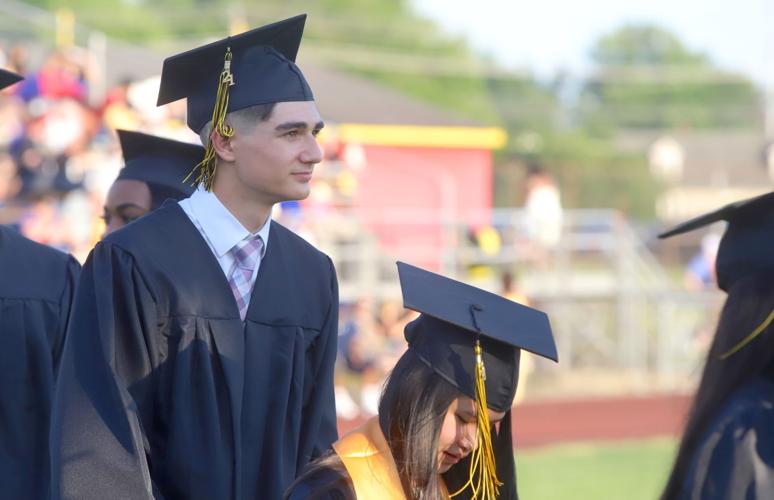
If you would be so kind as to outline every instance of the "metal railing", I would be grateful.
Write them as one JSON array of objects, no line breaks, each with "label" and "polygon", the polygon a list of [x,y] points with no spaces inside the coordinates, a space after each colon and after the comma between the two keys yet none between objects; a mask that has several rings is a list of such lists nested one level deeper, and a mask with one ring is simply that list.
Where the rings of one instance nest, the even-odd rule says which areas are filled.
[{"label": "metal railing", "polygon": [[[377,301],[401,299],[394,260],[413,262],[436,262],[438,271],[497,293],[501,293],[499,277],[503,271],[517,271],[521,290],[531,303],[550,314],[562,362],[549,371],[565,373],[592,370],[625,373],[641,380],[643,386],[671,389],[688,386],[696,378],[723,296],[715,291],[695,292],[686,290],[674,282],[621,214],[612,210],[566,210],[563,215],[561,237],[553,247],[539,249],[543,254],[537,259],[528,238],[526,214],[520,209],[497,209],[485,214],[470,214],[463,220],[449,221],[432,212],[420,213],[393,208],[372,216],[358,216],[337,210],[334,221],[316,220],[316,226],[336,230],[324,231],[316,243],[334,259],[339,275],[342,302],[366,296]],[[483,248],[468,237],[471,227],[480,227],[483,220],[495,230],[500,240],[495,251]],[[418,228],[436,234],[432,244],[401,241],[400,232],[415,233]],[[383,246],[373,228],[393,233],[390,249]]]}]

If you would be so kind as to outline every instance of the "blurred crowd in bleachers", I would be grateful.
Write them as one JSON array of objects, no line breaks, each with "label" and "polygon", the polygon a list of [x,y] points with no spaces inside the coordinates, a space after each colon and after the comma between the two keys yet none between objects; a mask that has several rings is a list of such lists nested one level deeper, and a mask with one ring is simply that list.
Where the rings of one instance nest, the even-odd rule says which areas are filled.
[{"label": "blurred crowd in bleachers", "polygon": [[[29,46],[0,46],[0,66],[25,76],[25,80],[0,92],[0,224],[13,224],[27,237],[70,253],[82,262],[105,230],[101,217],[105,196],[123,163],[115,129],[135,130],[195,143],[198,139],[185,125],[185,101],[156,108],[158,77],[142,80],[124,79],[99,95],[88,84],[95,69],[85,52],[78,49],[55,50],[31,63]],[[345,419],[375,413],[379,394],[385,375],[406,347],[402,329],[415,316],[401,307],[400,300],[364,295],[361,291],[341,298],[337,398],[339,411]],[[528,301],[509,274],[518,267],[510,261],[493,266],[491,260],[502,259],[505,251],[517,247],[520,261],[539,271],[549,271],[566,221],[558,185],[546,171],[537,166],[527,168],[523,194],[525,223],[515,236],[511,226],[484,225],[468,228],[466,245],[483,263],[466,267],[467,279],[487,279],[500,286],[497,292],[523,303]],[[326,159],[317,169],[310,198],[301,203],[285,203],[274,217],[326,251],[363,237],[363,227],[347,212],[358,189],[354,166],[364,161],[356,147],[338,145],[333,136],[322,140]],[[685,287],[694,290],[713,287],[712,273],[718,238],[710,236],[685,270]],[[346,280],[348,265],[339,254],[339,275]]]},{"label": "blurred crowd in bleachers", "polygon": [[[142,80],[124,79],[99,96],[89,88],[90,72],[96,71],[86,52],[78,48],[54,50],[40,59],[37,64],[30,64],[30,48],[22,45],[0,46],[0,66],[24,76],[25,80],[0,92],[0,223],[16,225],[27,237],[71,253],[82,262],[105,228],[100,218],[106,193],[123,163],[115,129],[135,130],[183,141],[198,142],[198,137],[185,125],[185,100],[157,107],[158,76]],[[328,175],[321,175],[325,170],[321,164],[310,199],[301,204],[288,202],[275,216],[311,241],[324,229],[309,228],[299,212],[327,213],[332,206],[350,199],[356,180],[347,169],[328,167]],[[333,159],[338,155],[337,146],[332,142],[326,146],[326,156]]]},{"label": "blurred crowd in bleachers", "polygon": [[[57,50],[45,56],[40,64],[30,65],[27,46],[0,46],[0,66],[24,76],[24,81],[0,92],[0,224],[15,225],[26,237],[70,253],[82,262],[105,230],[101,216],[106,193],[123,164],[115,129],[137,130],[194,143],[198,138],[185,126],[185,101],[156,108],[157,77],[142,81],[125,80],[109,89],[103,98],[94,99],[89,87],[90,64],[85,53],[77,49]],[[397,301],[379,303],[363,298],[353,303],[342,303],[339,371],[341,382],[343,413],[348,416],[359,415],[361,405],[364,413],[374,413],[381,382],[389,369],[404,350],[403,327],[412,317]],[[315,181],[314,195],[303,204],[287,203],[274,216],[313,242],[322,231],[330,236],[332,222],[321,222],[321,227],[310,227],[300,212],[329,213],[331,207],[348,202],[356,183],[354,176],[336,161],[339,151],[329,144],[325,151],[329,166]],[[336,223],[338,232],[347,231],[347,225]]]},{"label": "blurred crowd in bleachers", "polygon": [[184,104],[155,108],[156,85],[148,81],[125,81],[109,89],[104,98],[94,99],[89,87],[90,64],[86,53],[75,48],[51,52],[37,65],[30,65],[27,46],[0,47],[0,66],[23,75],[26,79],[0,93],[0,208],[0,223],[16,225],[28,237],[68,252],[83,260],[104,229],[100,217],[105,194],[121,166],[121,157],[114,130],[120,128],[139,130],[177,138],[191,138],[184,123]]}]

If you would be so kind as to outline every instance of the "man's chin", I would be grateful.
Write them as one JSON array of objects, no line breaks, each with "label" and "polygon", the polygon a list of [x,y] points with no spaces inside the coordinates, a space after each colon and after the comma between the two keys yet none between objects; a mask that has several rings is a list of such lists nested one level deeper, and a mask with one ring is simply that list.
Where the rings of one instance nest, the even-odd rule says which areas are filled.
[{"label": "man's chin", "polygon": [[283,201],[300,201],[304,200],[308,198],[310,194],[310,189],[306,189],[305,191],[301,191],[289,194]]}]

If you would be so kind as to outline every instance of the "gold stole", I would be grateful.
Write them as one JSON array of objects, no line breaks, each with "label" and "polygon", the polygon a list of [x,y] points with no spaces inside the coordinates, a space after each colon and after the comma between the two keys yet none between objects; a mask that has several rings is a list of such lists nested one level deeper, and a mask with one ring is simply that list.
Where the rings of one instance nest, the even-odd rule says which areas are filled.
[{"label": "gold stole", "polygon": [[[333,449],[342,461],[353,483],[356,496],[359,500],[406,500],[394,460],[378,421],[378,417],[373,417],[358,428],[352,431],[333,444]],[[449,498],[442,481],[445,497]]]},{"label": "gold stole", "polygon": [[379,425],[378,417],[373,417],[332,445],[334,450],[341,459],[353,483],[357,499],[406,500],[395,463],[387,443]]}]

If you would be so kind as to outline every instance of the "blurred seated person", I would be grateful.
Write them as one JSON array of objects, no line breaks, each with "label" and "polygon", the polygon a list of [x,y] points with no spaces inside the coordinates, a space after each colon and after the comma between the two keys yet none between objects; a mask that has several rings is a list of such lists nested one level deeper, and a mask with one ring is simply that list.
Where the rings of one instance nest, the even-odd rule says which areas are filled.
[{"label": "blurred seated person", "polygon": [[103,215],[106,226],[105,235],[109,234],[138,218],[159,207],[168,199],[179,201],[190,196],[194,190],[190,183],[185,183],[184,179],[204,156],[204,150],[202,146],[172,140],[137,132],[117,130],[125,164],[108,192]]}]

